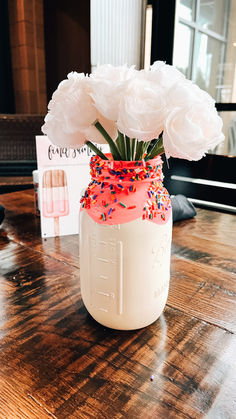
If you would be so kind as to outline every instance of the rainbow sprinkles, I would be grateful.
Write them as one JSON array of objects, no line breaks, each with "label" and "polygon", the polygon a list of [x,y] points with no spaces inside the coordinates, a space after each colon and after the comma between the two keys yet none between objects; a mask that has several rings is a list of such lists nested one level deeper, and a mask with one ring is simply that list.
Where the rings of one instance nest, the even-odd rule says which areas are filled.
[{"label": "rainbow sprinkles", "polygon": [[89,216],[97,223],[110,225],[127,223],[136,219],[140,218],[160,224],[166,223],[169,219],[171,215],[171,203],[169,195],[162,183],[163,179],[162,168],[162,160],[160,155],[149,161],[117,161],[111,160],[111,154],[107,154],[108,160],[103,160],[97,155],[91,158],[90,167],[91,181],[81,199],[81,210],[86,210]]}]

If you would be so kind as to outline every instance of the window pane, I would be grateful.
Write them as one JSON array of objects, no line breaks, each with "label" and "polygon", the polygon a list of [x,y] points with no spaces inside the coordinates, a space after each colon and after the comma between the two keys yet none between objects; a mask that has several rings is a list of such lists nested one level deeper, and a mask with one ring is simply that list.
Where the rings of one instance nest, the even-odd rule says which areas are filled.
[{"label": "window pane", "polygon": [[195,1],[196,0],[180,0],[179,8],[178,13],[179,17],[190,21],[194,20]]},{"label": "window pane", "polygon": [[190,67],[192,51],[193,35],[193,30],[189,27],[183,24],[179,23],[178,25],[178,29],[176,32],[174,44],[174,53],[173,62],[174,66],[178,68],[188,79],[191,75],[190,71]]},{"label": "window pane", "polygon": [[[174,49],[173,60],[174,65],[184,73],[186,77],[193,80],[202,88],[206,90],[214,97],[217,102],[230,103],[236,103],[236,0],[198,0],[197,2],[189,0],[179,0],[179,4],[177,8],[177,23],[175,29]],[[198,19],[193,29],[190,20],[194,16],[193,9],[198,3]],[[215,36],[206,34],[203,29],[207,30],[215,31]],[[181,22],[181,18],[189,19],[189,24]],[[194,52],[194,61],[193,58],[193,50]]]},{"label": "window pane", "polygon": [[207,35],[202,33],[198,33],[196,40],[195,55],[195,59],[193,71],[193,75],[192,80],[198,84],[200,88],[207,91],[217,102],[221,102],[222,78],[222,70],[224,47],[223,43]]},{"label": "window pane", "polygon": [[221,112],[220,115],[223,121],[223,132],[225,136],[225,141],[217,146],[215,150],[213,151],[217,154],[226,155],[236,156],[236,111],[234,112]]},{"label": "window pane", "polygon": [[229,18],[228,23],[228,32],[226,49],[225,54],[225,59],[224,63],[221,67],[222,77],[223,75],[223,80],[221,92],[221,102],[231,102],[236,103],[236,2],[235,0],[231,2],[231,9]]},{"label": "window pane", "polygon": [[228,0],[200,0],[200,7],[199,12],[198,23],[202,28],[210,30],[224,36],[225,34],[225,29],[227,17],[228,7]]}]

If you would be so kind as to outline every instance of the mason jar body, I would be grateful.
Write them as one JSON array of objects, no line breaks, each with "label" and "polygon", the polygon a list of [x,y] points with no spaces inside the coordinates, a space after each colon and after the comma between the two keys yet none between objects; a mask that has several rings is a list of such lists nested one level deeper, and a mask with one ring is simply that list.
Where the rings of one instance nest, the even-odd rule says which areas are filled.
[{"label": "mason jar body", "polygon": [[172,221],[171,217],[165,224],[155,224],[141,218],[124,224],[110,225],[103,225],[96,223],[85,211],[81,211],[80,216],[80,275],[82,299],[88,311],[96,321],[107,327],[123,330],[129,330],[141,328],[154,322],[161,314],[165,306],[168,294],[170,271],[170,254],[172,230]]},{"label": "mason jar body", "polygon": [[158,156],[150,161],[124,161],[102,160],[99,156],[91,157],[90,167],[92,179],[81,200],[80,223],[80,277],[82,298],[87,309],[94,319],[105,326],[116,329],[129,330],[141,328],[152,323],[161,315],[167,300],[170,274],[170,254],[172,230],[172,218],[170,197],[162,182],[162,159]]}]

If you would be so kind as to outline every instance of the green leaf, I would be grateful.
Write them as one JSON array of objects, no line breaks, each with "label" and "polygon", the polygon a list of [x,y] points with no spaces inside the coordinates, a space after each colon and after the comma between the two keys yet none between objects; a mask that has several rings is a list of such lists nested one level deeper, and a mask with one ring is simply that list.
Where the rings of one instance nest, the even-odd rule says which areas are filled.
[{"label": "green leaf", "polygon": [[137,145],[136,150],[135,160],[137,161],[142,159],[142,158],[143,152],[142,154],[143,147],[143,143],[145,142],[141,141],[138,141]]},{"label": "green leaf", "polygon": [[145,162],[146,161],[151,157],[149,157],[153,151],[159,140],[160,139],[154,139],[156,140],[152,140],[150,146],[148,150],[148,152],[145,158]]},{"label": "green leaf", "polygon": [[158,155],[162,154],[164,152],[163,141],[163,137],[159,138],[154,142],[152,147],[147,155],[146,154],[145,161],[152,159]]},{"label": "green leaf", "polygon": [[132,140],[131,138],[131,159],[132,161],[135,160],[136,147],[137,141],[137,140],[133,138]]},{"label": "green leaf", "polygon": [[108,160],[108,158],[95,146],[92,142],[88,141],[87,140],[85,144],[96,154],[101,158],[105,160]]},{"label": "green leaf", "polygon": [[118,136],[116,140],[116,145],[121,156],[121,138]]},{"label": "green leaf", "polygon": [[146,152],[149,146],[151,141],[147,141],[144,143],[143,150],[143,154]]},{"label": "green leaf", "polygon": [[126,156],[126,152],[125,143],[124,135],[118,130],[119,146],[119,150],[121,157],[122,160],[125,160]]},{"label": "green leaf", "polygon": [[122,158],[117,147],[115,143],[112,139],[107,132],[100,123],[101,122],[97,121],[94,124],[94,125],[103,136],[109,145],[111,153],[115,161],[116,160],[122,160]]},{"label": "green leaf", "polygon": [[130,138],[127,136],[125,136],[126,148],[126,160],[129,161],[131,160],[131,153]]}]

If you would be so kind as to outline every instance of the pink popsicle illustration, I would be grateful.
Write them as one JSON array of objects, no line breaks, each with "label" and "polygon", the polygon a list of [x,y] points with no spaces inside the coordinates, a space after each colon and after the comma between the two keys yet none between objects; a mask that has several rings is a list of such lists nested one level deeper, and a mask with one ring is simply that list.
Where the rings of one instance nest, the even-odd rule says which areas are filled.
[{"label": "pink popsicle illustration", "polygon": [[42,181],[43,188],[43,216],[49,218],[54,218],[54,231],[56,237],[60,234],[59,221],[59,217],[65,216],[69,214],[69,205],[68,194],[67,181],[66,174],[64,170],[46,170],[43,175],[43,183]]}]

